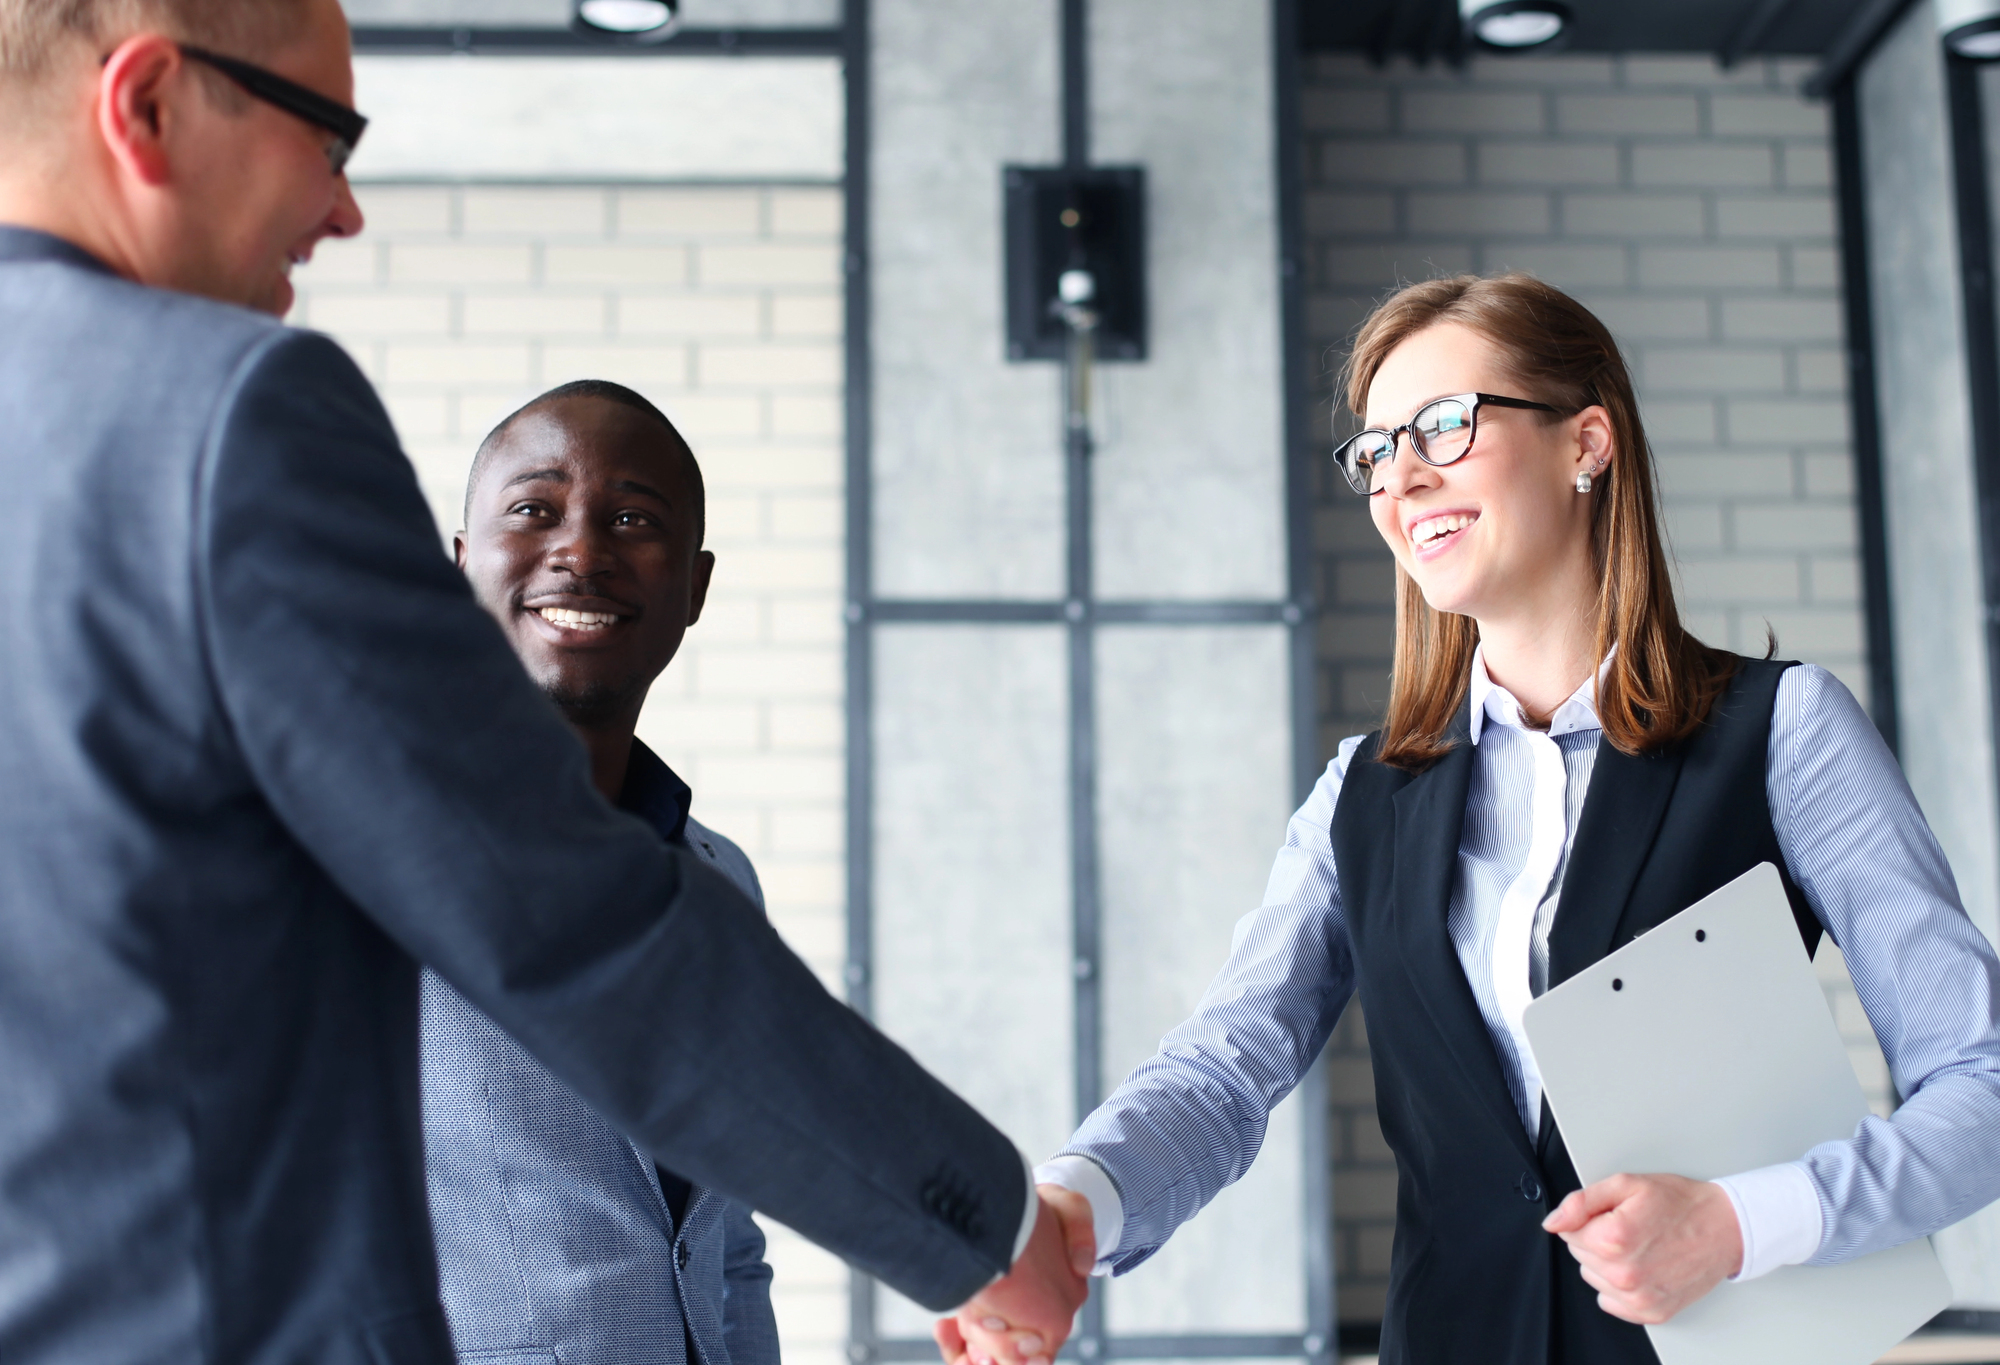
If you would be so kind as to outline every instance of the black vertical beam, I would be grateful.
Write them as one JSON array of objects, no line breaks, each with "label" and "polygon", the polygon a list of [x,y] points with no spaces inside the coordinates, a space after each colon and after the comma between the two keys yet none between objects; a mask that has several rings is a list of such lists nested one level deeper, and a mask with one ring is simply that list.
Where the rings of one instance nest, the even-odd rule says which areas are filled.
[{"label": "black vertical beam", "polygon": [[1831,91],[1839,238],[1840,242],[1846,354],[1871,714],[1873,721],[1893,753],[1899,750],[1899,727],[1879,402],[1875,363],[1872,291],[1868,254],[1867,208],[1857,75],[1850,75]]},{"label": "black vertical beam", "polygon": [[[864,1017],[872,1016],[873,761],[872,732],[872,472],[871,302],[869,272],[870,69],[868,0],[844,0],[842,33],[844,64],[844,441],[845,553],[846,887],[847,893],[845,982],[849,1004]],[[874,1279],[856,1270],[849,1274],[850,1324],[848,1354],[855,1365],[869,1365],[879,1353]]]},{"label": "black vertical beam", "polygon": [[[1302,266],[1302,120],[1299,107],[1299,0],[1271,0],[1275,184],[1277,193],[1279,338],[1285,456],[1285,514],[1287,537],[1287,600],[1282,611],[1288,634],[1294,802],[1303,802],[1316,780],[1321,762],[1318,738],[1316,616],[1313,606],[1312,443],[1305,365],[1306,350]],[[1337,1348],[1337,1298],[1327,1092],[1324,1071],[1317,1060],[1300,1087],[1303,1160],[1306,1329],[1303,1345],[1310,1365],[1333,1365]]]},{"label": "black vertical beam", "polygon": [[[1102,1072],[1101,956],[1101,891],[1096,803],[1097,775],[1094,646],[1091,443],[1088,426],[1069,426],[1065,433],[1067,500],[1067,597],[1063,608],[1067,627],[1070,727],[1070,787],[1075,1105],[1078,1123],[1104,1099]],[[1077,1332],[1077,1349],[1086,1360],[1102,1355],[1104,1332],[1103,1280],[1093,1278]]]},{"label": "black vertical beam", "polygon": [[1089,163],[1088,0],[1061,0],[1061,83],[1063,154],[1065,165],[1073,169],[1084,169]]},{"label": "black vertical beam", "polygon": [[[1066,497],[1066,602],[1070,723],[1069,784],[1071,846],[1075,1112],[1079,1122],[1102,1101],[1101,890],[1097,809],[1097,733],[1095,703],[1092,441],[1087,412],[1074,421],[1068,412],[1075,376],[1069,372],[1079,350],[1072,344],[1063,377],[1065,398],[1063,439]],[[1070,169],[1085,169],[1089,161],[1088,0],[1061,0],[1062,135],[1064,162]],[[1077,1326],[1076,1350],[1086,1360],[1102,1359],[1105,1343],[1104,1281],[1094,1277]]]},{"label": "black vertical beam", "polygon": [[1948,52],[1945,56],[1948,112],[1960,263],[1965,359],[1967,369],[1989,691],[1989,705],[1994,743],[2000,746],[2000,313],[1996,313],[1992,219],[1979,71],[1975,64]]}]

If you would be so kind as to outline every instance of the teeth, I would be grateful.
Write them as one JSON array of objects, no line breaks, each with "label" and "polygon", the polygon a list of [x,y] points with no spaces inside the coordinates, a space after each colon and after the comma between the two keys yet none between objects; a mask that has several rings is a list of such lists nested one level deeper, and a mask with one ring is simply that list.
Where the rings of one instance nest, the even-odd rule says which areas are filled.
[{"label": "teeth", "polygon": [[1419,523],[1413,528],[1411,538],[1420,546],[1429,545],[1451,533],[1469,526],[1476,520],[1476,515],[1453,514],[1432,518]]},{"label": "teeth", "polygon": [[620,618],[610,613],[591,612],[555,607],[540,608],[538,614],[551,623],[572,629],[599,629],[614,623]]}]

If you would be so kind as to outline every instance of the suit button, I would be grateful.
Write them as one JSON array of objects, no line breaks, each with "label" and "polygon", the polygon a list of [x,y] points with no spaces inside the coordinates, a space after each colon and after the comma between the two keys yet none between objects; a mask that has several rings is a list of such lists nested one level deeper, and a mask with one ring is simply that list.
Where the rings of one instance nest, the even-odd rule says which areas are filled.
[{"label": "suit button", "polygon": [[1516,1183],[1516,1187],[1523,1198],[1528,1201],[1532,1202],[1541,1200],[1543,1193],[1542,1187],[1532,1174],[1523,1172]]},{"label": "suit button", "polygon": [[686,1242],[681,1242],[677,1248],[676,1253],[676,1263],[678,1268],[683,1271],[687,1270],[691,1257],[690,1248]]}]

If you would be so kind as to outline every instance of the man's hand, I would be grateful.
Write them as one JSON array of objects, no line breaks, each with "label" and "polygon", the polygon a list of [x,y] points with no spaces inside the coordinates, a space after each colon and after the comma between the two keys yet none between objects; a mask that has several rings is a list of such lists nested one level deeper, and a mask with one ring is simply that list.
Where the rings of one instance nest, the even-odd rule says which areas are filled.
[{"label": "man's hand", "polygon": [[969,1301],[954,1318],[939,1319],[933,1333],[947,1365],[1049,1365],[1069,1334],[1075,1314],[1088,1295],[1088,1277],[1096,1258],[1096,1240],[1090,1205],[1084,1197],[1059,1185],[1043,1184],[1037,1187],[1039,1207],[1028,1245],[1009,1273]]},{"label": "man's hand", "polygon": [[1741,1234],[1729,1196],[1718,1185],[1671,1175],[1632,1175],[1619,1174],[1570,1194],[1544,1222],[1545,1229],[1562,1237],[1580,1264],[1584,1280],[1599,1292],[1599,1306],[1617,1317],[1639,1324],[1662,1324],[1741,1268],[1743,1253]]}]

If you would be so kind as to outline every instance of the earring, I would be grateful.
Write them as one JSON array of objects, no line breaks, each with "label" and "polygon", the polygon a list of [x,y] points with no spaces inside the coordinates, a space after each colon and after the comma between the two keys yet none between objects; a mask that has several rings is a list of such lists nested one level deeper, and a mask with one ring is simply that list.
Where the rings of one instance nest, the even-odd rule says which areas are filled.
[{"label": "earring", "polygon": [[1578,493],[1582,494],[1590,492],[1592,487],[1592,474],[1587,470],[1578,472],[1575,481],[1575,488]]}]

